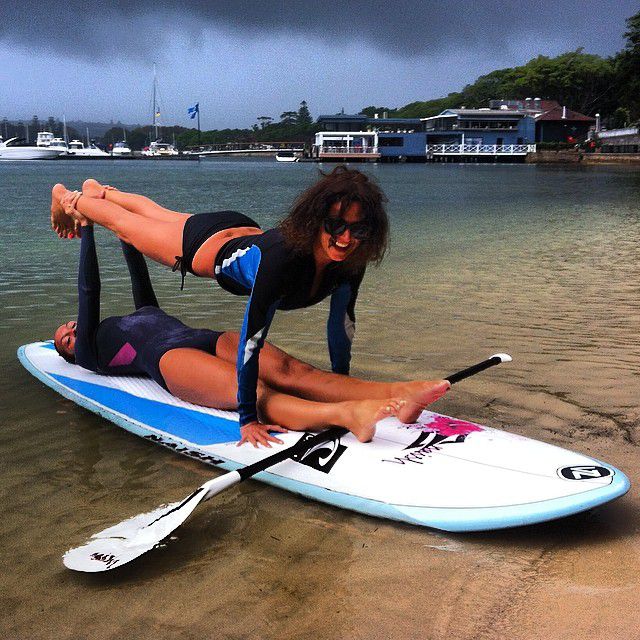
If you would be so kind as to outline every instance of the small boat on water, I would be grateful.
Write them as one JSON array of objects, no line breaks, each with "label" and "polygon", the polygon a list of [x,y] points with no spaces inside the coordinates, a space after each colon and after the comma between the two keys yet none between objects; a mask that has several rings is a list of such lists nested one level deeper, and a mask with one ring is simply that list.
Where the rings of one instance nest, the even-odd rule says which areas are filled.
[{"label": "small boat on water", "polygon": [[156,140],[142,150],[142,155],[149,157],[157,157],[178,156],[179,154],[178,150],[171,144],[162,142],[160,140]]},{"label": "small boat on water", "polygon": [[299,159],[292,150],[281,150],[277,152],[275,157],[277,162],[297,162]]},{"label": "small boat on water", "polygon": [[32,160],[55,159],[61,155],[66,151],[58,146],[55,147],[29,144],[24,138],[16,137],[10,138],[5,143],[0,136],[0,160],[6,161],[13,160]]},{"label": "small boat on water", "polygon": [[111,152],[114,157],[120,157],[131,156],[132,152],[126,141],[122,140],[124,141],[116,142],[114,145]]},{"label": "small boat on water", "polygon": [[106,157],[110,155],[101,149],[92,141],[86,147],[81,140],[74,139],[69,144],[69,154],[75,157]]}]

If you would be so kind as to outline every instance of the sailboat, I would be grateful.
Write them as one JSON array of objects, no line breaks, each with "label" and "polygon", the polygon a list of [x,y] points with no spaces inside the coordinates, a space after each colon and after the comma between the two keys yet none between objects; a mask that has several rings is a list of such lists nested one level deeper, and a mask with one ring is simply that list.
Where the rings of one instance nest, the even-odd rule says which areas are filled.
[{"label": "sailboat", "polygon": [[150,145],[142,150],[142,155],[149,157],[158,157],[177,156],[179,153],[173,144],[163,142],[159,136],[159,120],[160,114],[157,101],[157,81],[156,66],[154,62],[153,100],[153,117],[152,124],[154,131],[155,140],[150,143]]}]

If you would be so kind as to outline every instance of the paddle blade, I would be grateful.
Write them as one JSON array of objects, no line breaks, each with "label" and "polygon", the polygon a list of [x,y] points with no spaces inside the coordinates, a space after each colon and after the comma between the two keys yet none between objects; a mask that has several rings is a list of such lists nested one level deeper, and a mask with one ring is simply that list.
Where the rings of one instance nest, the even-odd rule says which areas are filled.
[{"label": "paddle blade", "polygon": [[206,490],[201,487],[184,500],[160,507],[151,512],[138,515],[96,534],[85,544],[77,548],[71,549],[63,556],[63,563],[69,569],[85,572],[100,572],[114,569],[131,561],[157,546],[185,521],[206,495]]},{"label": "paddle blade", "polygon": [[160,507],[151,512],[138,515],[106,529],[96,534],[83,546],[69,550],[63,557],[63,563],[69,569],[85,572],[98,572],[110,570],[128,563],[156,546],[184,522],[198,505],[202,502],[239,482],[242,476],[236,471],[232,471],[207,482],[182,501]]}]

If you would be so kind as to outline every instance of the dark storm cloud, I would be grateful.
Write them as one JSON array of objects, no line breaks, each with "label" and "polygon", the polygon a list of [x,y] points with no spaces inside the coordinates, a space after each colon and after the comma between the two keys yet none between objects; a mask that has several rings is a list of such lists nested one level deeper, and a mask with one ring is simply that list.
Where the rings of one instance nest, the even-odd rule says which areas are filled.
[{"label": "dark storm cloud", "polygon": [[98,0],[42,0],[32,4],[11,0],[0,3],[0,41],[37,50],[81,58],[159,58],[164,46],[174,34],[197,42],[200,36],[212,27],[241,36],[265,40],[274,35],[295,35],[308,38],[311,45],[319,40],[325,44],[367,46],[401,57],[440,52],[447,49],[482,50],[511,47],[520,40],[533,37],[538,41],[559,39],[571,46],[584,45],[589,52],[612,53],[621,45],[624,19],[638,10],[638,3],[631,1],[539,0],[535,2],[508,0],[422,0],[279,0],[209,0],[138,0],[134,2],[102,2]]}]

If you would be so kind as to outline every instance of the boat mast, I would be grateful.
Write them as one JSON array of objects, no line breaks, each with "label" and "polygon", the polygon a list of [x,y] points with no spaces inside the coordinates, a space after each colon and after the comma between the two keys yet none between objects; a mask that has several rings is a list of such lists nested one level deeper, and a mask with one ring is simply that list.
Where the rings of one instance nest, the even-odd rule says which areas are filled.
[{"label": "boat mast", "polygon": [[156,102],[157,96],[156,97],[157,89],[156,62],[154,63],[153,68],[154,72],[153,87],[153,123],[155,134],[155,140],[158,141],[158,134],[157,111],[157,106]]}]

